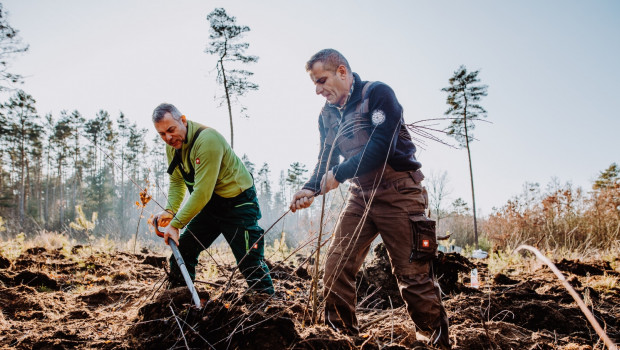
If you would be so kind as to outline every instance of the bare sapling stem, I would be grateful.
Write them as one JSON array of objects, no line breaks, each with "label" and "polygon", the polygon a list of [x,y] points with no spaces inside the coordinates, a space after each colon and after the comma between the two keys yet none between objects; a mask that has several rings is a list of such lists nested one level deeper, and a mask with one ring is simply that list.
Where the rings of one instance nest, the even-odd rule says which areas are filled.
[{"label": "bare sapling stem", "polygon": [[315,269],[313,275],[311,291],[312,290],[313,307],[312,305],[312,323],[316,325],[318,318],[318,286],[319,268],[320,264],[319,263],[320,253],[322,238],[323,228],[323,224],[325,208],[326,196],[323,194],[322,201],[321,214],[318,237],[317,246],[315,257]]}]

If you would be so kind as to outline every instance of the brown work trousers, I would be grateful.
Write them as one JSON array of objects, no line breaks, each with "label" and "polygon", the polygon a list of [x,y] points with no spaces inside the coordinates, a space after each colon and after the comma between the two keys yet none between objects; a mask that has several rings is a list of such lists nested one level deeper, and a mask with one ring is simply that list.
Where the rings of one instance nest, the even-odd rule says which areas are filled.
[{"label": "brown work trousers", "polygon": [[433,275],[430,259],[412,259],[413,235],[412,226],[428,206],[427,194],[421,183],[423,176],[420,171],[414,172],[396,172],[387,165],[386,168],[352,180],[351,195],[335,229],[334,236],[329,249],[325,267],[324,285],[325,309],[325,322],[336,329],[352,333],[358,333],[358,322],[355,314],[356,294],[356,275],[369,251],[372,241],[380,234],[389,254],[393,272],[397,279],[401,295],[406,304],[408,312],[416,325],[422,332],[430,336],[432,341],[442,339],[448,341],[448,317],[441,301],[439,286]]}]

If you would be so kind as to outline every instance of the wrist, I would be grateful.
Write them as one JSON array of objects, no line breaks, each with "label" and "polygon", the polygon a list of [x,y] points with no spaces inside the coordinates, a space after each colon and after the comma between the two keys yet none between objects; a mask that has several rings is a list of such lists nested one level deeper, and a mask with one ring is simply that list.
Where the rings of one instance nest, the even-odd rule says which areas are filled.
[{"label": "wrist", "polygon": [[178,220],[175,218],[170,222],[170,226],[171,226],[179,230],[183,228],[183,224]]}]

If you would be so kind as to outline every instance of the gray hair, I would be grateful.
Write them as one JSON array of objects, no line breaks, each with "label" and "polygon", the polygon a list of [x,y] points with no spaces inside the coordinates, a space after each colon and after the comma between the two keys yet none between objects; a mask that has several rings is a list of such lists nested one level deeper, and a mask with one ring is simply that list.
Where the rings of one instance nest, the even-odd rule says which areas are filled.
[{"label": "gray hair", "polygon": [[319,62],[323,63],[325,70],[335,72],[340,65],[344,65],[347,69],[349,76],[352,72],[348,62],[342,54],[336,50],[332,49],[323,49],[312,56],[307,62],[305,67],[307,72],[310,71],[315,63]]},{"label": "gray hair", "polygon": [[163,119],[166,113],[170,113],[174,119],[178,121],[181,120],[182,115],[179,111],[174,105],[167,103],[162,103],[154,109],[152,117],[153,123],[157,123]]}]

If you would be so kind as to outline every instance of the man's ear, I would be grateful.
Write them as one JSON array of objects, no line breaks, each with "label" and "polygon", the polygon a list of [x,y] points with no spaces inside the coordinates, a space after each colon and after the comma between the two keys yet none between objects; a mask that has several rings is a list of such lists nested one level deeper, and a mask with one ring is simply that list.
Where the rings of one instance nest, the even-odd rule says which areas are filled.
[{"label": "man's ear", "polygon": [[184,126],[187,127],[187,120],[185,115],[182,115],[181,118],[181,120]]},{"label": "man's ear", "polygon": [[344,65],[339,65],[336,70],[337,75],[341,78],[345,78],[347,75],[348,74],[347,69]]}]

